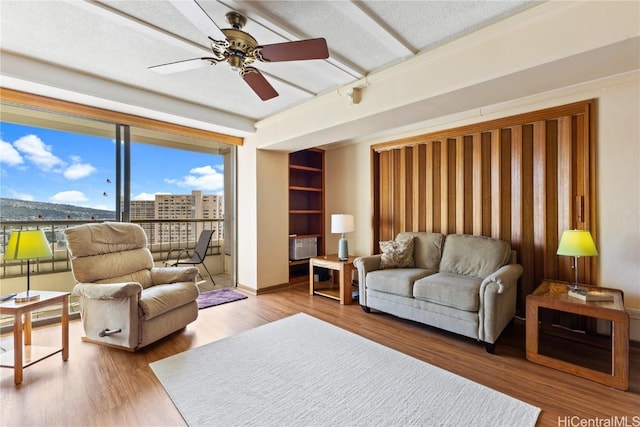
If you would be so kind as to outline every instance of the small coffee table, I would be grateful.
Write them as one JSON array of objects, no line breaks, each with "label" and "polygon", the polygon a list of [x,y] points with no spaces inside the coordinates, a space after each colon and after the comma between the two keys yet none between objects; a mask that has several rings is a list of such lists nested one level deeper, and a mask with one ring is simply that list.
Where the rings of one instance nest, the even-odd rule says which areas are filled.
[{"label": "small coffee table", "polygon": [[[21,303],[16,303],[13,299],[0,303],[0,314],[14,315],[14,325],[13,330],[14,346],[13,350],[0,355],[0,367],[14,368],[14,381],[16,385],[23,381],[23,369],[55,354],[62,353],[62,360],[67,361],[69,353],[69,343],[68,332],[69,314],[68,309],[70,292],[36,291],[40,296],[39,300]],[[61,319],[62,339],[61,347],[53,347],[31,346],[32,323],[31,316],[32,312],[41,308],[61,303],[62,309]]]},{"label": "small coffee table", "polygon": [[[569,296],[567,289],[568,282],[545,280],[540,285],[533,293],[527,296],[526,305],[526,357],[530,361],[576,375],[607,385],[624,390],[629,388],[629,316],[625,310],[623,302],[623,294],[621,290],[581,285],[582,287],[608,293],[613,296],[613,301],[605,302],[587,302]],[[608,320],[612,322],[612,330],[611,343],[612,349],[611,374],[609,374],[547,356],[539,353],[539,307]]]},{"label": "small coffee table", "polygon": [[[334,299],[339,300],[341,304],[347,305],[352,303],[352,272],[356,269],[353,263],[356,257],[352,256],[344,261],[339,260],[337,254],[331,255],[312,257],[309,262],[309,291],[310,295],[320,295]],[[315,282],[314,277],[314,267],[321,267],[339,272],[338,283],[333,280],[329,282]]]}]

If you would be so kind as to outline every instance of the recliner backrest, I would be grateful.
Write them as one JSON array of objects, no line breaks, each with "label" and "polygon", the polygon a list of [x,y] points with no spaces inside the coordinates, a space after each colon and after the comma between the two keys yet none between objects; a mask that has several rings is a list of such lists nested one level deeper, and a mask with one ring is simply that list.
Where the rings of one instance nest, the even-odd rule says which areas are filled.
[{"label": "recliner backrest", "polygon": [[150,269],[154,267],[153,257],[147,246],[147,240],[145,232],[139,225],[130,223],[107,222],[86,224],[75,227],[68,228],[65,233],[71,258],[73,276],[77,283],[111,283],[131,281],[139,282],[144,288],[154,285],[151,280]]}]

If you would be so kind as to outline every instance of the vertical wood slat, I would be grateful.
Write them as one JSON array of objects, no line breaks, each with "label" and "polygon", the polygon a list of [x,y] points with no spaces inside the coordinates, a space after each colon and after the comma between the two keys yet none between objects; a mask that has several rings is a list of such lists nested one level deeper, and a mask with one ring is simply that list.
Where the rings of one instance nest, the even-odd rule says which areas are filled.
[{"label": "vertical wood slat", "polygon": [[442,233],[446,233],[448,229],[449,209],[449,201],[448,192],[449,184],[448,161],[448,155],[449,151],[448,146],[448,141],[445,139],[440,142],[440,198],[440,227],[438,231]]},{"label": "vertical wood slat", "polygon": [[[532,292],[542,279],[572,280],[571,259],[555,255],[560,236],[565,229],[576,228],[595,229],[591,168],[594,162],[590,139],[593,135],[589,113],[591,102],[557,109],[546,115],[535,112],[531,114],[532,120],[518,116],[520,123],[509,123],[505,120],[497,127],[475,125],[440,133],[436,136],[424,135],[407,145],[371,151],[378,157],[379,170],[374,172],[379,192],[374,217],[378,217],[377,234],[381,240],[393,239],[400,231],[428,231],[446,234],[461,233],[492,236],[509,242],[517,254],[524,271],[518,291],[518,305],[520,313],[524,308],[526,295]],[[593,258],[581,260],[580,276],[583,283],[593,283],[597,262]],[[576,195],[584,197],[584,221],[577,224]]]},{"label": "vertical wood slat", "polygon": [[426,204],[425,209],[425,226],[424,231],[434,231],[435,220],[434,213],[436,210],[434,201],[435,197],[434,188],[435,187],[434,180],[434,175],[436,174],[434,162],[434,143],[430,144],[425,144],[425,167],[426,171],[425,184],[425,200]]},{"label": "vertical wood slat", "polygon": [[539,284],[546,276],[546,271],[544,271],[544,259],[547,248],[545,237],[546,219],[546,208],[547,188],[546,184],[547,158],[546,124],[543,122],[537,122],[532,125],[530,136],[531,140],[526,142],[533,145],[533,190],[532,194],[533,222],[534,255],[535,271],[535,281]]},{"label": "vertical wood slat", "polygon": [[491,201],[490,205],[491,211],[491,237],[501,239],[503,235],[502,230],[502,223],[505,216],[502,212],[503,202],[501,195],[501,191],[502,183],[508,178],[503,175],[503,169],[501,151],[502,140],[500,131],[493,129],[490,133],[490,157],[492,165],[491,169]]},{"label": "vertical wood slat", "polygon": [[455,143],[455,180],[456,184],[455,193],[455,211],[454,215],[455,219],[455,232],[459,234],[464,234],[465,212],[465,169],[464,146],[464,141],[462,137],[458,137],[454,139]]},{"label": "vertical wood slat", "polygon": [[475,134],[472,136],[473,156],[473,198],[472,209],[473,221],[472,234],[477,235],[483,235],[483,196],[484,192],[483,171],[483,154],[482,150],[483,146],[481,136],[480,134]]}]

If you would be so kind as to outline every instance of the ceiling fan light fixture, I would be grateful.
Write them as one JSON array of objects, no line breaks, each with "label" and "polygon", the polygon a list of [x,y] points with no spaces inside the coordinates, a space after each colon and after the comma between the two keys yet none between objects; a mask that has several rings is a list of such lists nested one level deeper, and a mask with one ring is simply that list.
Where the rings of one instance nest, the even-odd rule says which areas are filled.
[{"label": "ceiling fan light fixture", "polygon": [[244,67],[244,58],[241,56],[237,54],[233,54],[228,57],[228,63],[231,68],[235,71],[239,71],[243,69]]}]

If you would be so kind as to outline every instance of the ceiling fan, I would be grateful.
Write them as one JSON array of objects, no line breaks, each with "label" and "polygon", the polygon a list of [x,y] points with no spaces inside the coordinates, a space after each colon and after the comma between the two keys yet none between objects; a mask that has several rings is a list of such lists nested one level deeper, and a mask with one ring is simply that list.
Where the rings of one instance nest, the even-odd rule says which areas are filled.
[{"label": "ceiling fan", "polygon": [[246,23],[246,17],[240,13],[234,11],[228,12],[225,16],[231,28],[220,29],[196,1],[190,2],[177,0],[171,2],[180,12],[205,34],[215,33],[209,36],[213,56],[190,59],[149,67],[149,70],[165,74],[173,73],[217,64],[223,62],[227,62],[233,70],[237,70],[242,78],[263,101],[276,97],[278,93],[257,68],[251,66],[255,61],[264,62],[276,62],[317,59],[325,59],[329,57],[328,47],[325,38],[319,38],[264,45],[259,45],[253,36],[242,30]]}]

